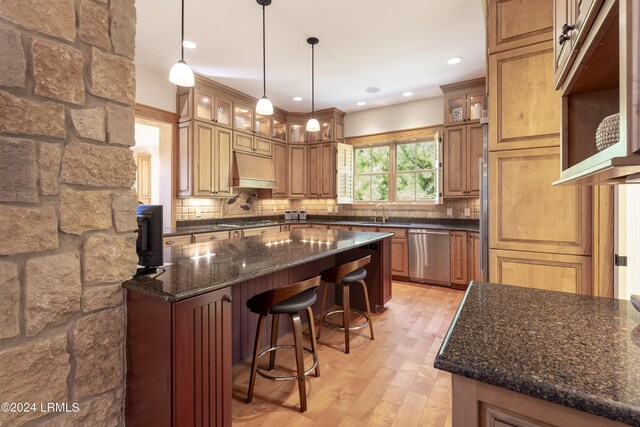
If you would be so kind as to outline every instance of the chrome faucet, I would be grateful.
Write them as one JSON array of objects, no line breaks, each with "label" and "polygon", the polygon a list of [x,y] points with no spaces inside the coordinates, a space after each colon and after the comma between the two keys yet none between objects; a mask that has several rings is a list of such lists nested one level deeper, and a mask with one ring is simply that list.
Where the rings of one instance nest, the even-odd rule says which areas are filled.
[{"label": "chrome faucet", "polygon": [[374,211],[381,207],[382,207],[382,223],[386,223],[386,220],[387,218],[385,214],[385,205],[381,203],[378,203],[374,209]]}]

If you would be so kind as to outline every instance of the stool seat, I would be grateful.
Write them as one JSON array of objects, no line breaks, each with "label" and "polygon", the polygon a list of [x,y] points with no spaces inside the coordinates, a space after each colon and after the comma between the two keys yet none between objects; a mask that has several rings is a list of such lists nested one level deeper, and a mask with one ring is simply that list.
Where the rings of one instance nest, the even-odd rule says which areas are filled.
[{"label": "stool seat", "polygon": [[315,289],[311,289],[303,292],[277,304],[271,307],[270,313],[275,314],[284,314],[297,312],[305,309],[311,306],[316,302],[317,296]]},{"label": "stool seat", "polygon": [[360,268],[344,276],[341,280],[342,283],[348,283],[360,281],[365,279],[367,275],[367,271],[363,268]]}]

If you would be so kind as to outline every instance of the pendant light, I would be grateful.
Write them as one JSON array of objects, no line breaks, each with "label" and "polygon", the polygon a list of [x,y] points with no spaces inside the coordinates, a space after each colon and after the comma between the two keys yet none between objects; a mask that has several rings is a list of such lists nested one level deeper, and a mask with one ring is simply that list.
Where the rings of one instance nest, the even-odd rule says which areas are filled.
[{"label": "pendant light", "polygon": [[257,102],[256,109],[256,113],[263,115],[273,115],[273,106],[271,102],[266,95],[266,67],[265,22],[265,7],[271,5],[271,0],[256,0],[262,7],[263,26],[262,24],[263,33],[262,38],[263,46],[263,97]]},{"label": "pendant light", "polygon": [[308,121],[306,125],[306,131],[311,132],[318,132],[320,129],[320,125],[318,121],[315,117],[314,100],[314,64],[315,60],[314,55],[314,49],[315,45],[319,43],[319,39],[315,37],[311,37],[307,39],[307,43],[311,45],[312,51],[312,112],[311,117]]},{"label": "pendant light", "polygon": [[170,82],[176,85],[186,87],[193,87],[195,82],[193,72],[184,60],[184,0],[182,0],[181,19],[181,59],[170,69],[169,78]]}]

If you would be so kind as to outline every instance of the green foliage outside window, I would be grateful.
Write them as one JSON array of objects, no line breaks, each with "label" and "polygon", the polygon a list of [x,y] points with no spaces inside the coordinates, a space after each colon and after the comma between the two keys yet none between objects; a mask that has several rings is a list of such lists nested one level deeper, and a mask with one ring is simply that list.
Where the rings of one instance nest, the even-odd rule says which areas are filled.
[{"label": "green foliage outside window", "polygon": [[389,146],[383,146],[381,147],[369,147],[356,149],[355,176],[354,185],[355,201],[389,201],[389,184],[390,150]]}]

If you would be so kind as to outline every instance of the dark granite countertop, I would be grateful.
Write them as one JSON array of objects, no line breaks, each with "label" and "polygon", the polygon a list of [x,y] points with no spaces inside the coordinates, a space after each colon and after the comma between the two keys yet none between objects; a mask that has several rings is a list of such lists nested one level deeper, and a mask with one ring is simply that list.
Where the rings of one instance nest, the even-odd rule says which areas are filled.
[{"label": "dark granite countertop", "polygon": [[298,230],[289,232],[283,232],[267,236],[257,236],[164,248],[165,272],[157,276],[136,276],[122,284],[125,288],[142,292],[167,301],[178,301],[268,274],[279,271],[372,243],[393,236],[389,233],[356,232],[325,230]]},{"label": "dark granite countertop", "polygon": [[640,426],[640,315],[628,301],[478,282],[473,282],[469,287],[434,363],[435,367],[455,374],[635,426]]},{"label": "dark granite countertop", "polygon": [[479,221],[473,220],[406,218],[391,218],[385,223],[373,223],[359,217],[329,217],[315,216],[303,221],[286,221],[278,217],[227,219],[185,221],[175,228],[164,228],[164,235],[168,236],[232,230],[284,225],[289,224],[318,224],[360,226],[369,226],[381,228],[433,229],[437,229],[457,231],[466,231],[479,232]]}]

